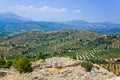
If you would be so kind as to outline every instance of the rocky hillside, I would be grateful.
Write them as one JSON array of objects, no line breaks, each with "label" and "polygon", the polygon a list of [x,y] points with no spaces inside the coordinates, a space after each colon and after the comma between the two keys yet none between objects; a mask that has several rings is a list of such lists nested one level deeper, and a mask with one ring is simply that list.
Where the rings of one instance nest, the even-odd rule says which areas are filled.
[{"label": "rocky hillside", "polygon": [[[55,57],[53,58],[49,58],[45,60],[40,60],[36,62],[32,62],[33,72],[29,73],[21,73],[21,74],[16,71],[11,69],[11,70],[7,71],[9,70],[4,71],[6,70],[0,70],[0,75],[1,73],[0,80],[120,80],[120,78],[116,76],[108,71],[102,68],[97,65],[94,64],[94,65],[91,71],[90,72],[86,72],[85,68],[81,67],[80,65],[81,61],[79,60],[75,60],[68,58],[59,57]],[[2,77],[3,76],[5,77]]]}]

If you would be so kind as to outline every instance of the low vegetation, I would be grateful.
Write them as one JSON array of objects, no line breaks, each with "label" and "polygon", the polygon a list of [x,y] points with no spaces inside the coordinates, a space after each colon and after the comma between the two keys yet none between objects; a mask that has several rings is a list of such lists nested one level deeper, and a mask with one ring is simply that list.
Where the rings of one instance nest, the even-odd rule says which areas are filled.
[{"label": "low vegetation", "polygon": [[35,60],[45,59],[45,54],[43,52],[39,52],[37,55]]},{"label": "low vegetation", "polygon": [[26,57],[21,57],[23,58],[18,59],[16,66],[16,68],[20,73],[25,72],[31,72],[32,70],[30,59]]},{"label": "low vegetation", "polygon": [[3,58],[0,58],[0,68],[10,68],[12,65],[12,61],[8,60],[7,61]]},{"label": "low vegetation", "polygon": [[82,62],[80,65],[85,68],[87,72],[90,72],[93,66],[92,63],[88,62]]}]

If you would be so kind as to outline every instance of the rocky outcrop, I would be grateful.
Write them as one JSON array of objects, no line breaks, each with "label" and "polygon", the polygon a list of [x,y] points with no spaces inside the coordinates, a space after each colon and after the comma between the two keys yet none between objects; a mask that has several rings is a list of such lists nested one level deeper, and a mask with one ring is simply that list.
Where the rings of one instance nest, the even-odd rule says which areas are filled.
[{"label": "rocky outcrop", "polygon": [[[104,69],[99,67],[98,65],[94,65],[94,66],[91,71],[92,72],[86,72],[86,70],[82,67],[80,66],[80,62],[82,61],[76,60],[71,59],[69,58],[55,57],[53,58],[49,58],[45,60],[40,60],[36,62],[34,62],[32,63],[33,71],[34,72],[28,73],[17,74],[15,75],[16,74],[11,74],[1,79],[2,80],[120,80],[120,78],[116,76],[108,71]],[[15,76],[13,77],[11,79],[11,76]]]},{"label": "rocky outcrop", "polygon": [[3,77],[7,75],[7,72],[1,71],[0,72],[0,77]]}]

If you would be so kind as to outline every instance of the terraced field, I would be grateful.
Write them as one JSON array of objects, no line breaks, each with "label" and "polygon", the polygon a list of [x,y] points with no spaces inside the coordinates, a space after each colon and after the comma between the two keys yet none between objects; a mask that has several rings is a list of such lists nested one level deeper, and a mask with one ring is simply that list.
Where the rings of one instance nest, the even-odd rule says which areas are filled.
[{"label": "terraced field", "polygon": [[109,46],[108,49],[105,49],[101,50],[103,49],[97,50],[92,50],[83,52],[79,54],[78,52],[76,55],[76,59],[80,60],[91,61],[93,63],[99,64],[100,66],[104,68],[117,75],[120,75],[120,46]]},{"label": "terraced field", "polygon": [[100,64],[100,66],[104,68],[117,75],[120,76],[120,64],[118,63],[113,63],[109,64]]},{"label": "terraced field", "polygon": [[113,62],[119,59],[120,59],[120,47],[118,46],[113,47],[115,46],[109,46],[109,48],[107,49],[91,50],[89,50],[78,54],[77,52],[76,57],[76,59],[83,60],[95,59],[108,61],[109,62]]}]

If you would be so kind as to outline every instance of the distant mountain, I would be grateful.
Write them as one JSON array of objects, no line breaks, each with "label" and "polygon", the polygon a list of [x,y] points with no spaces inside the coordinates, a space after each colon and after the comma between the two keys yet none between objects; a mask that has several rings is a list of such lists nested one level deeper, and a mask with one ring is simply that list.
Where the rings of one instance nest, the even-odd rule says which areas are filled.
[{"label": "distant mountain", "polygon": [[7,13],[0,13],[0,18],[3,19],[7,19],[14,20],[12,19],[16,20],[27,21],[31,21],[31,19],[25,18],[15,14],[10,12],[5,12]]},{"label": "distant mountain", "polygon": [[40,22],[34,21],[28,18],[25,18],[10,12],[6,12],[8,13],[0,13],[0,37],[5,36],[12,34],[16,34],[17,32],[17,34],[23,32],[34,30],[42,30],[46,31],[57,30],[66,30],[64,29],[69,30],[67,29],[72,30],[91,30],[103,33],[120,33],[120,24],[117,24],[109,22],[95,23],[91,23],[86,21],[80,20],[75,20],[64,22],[48,22],[42,21]]},{"label": "distant mountain", "polygon": [[25,18],[10,12],[5,12],[7,13],[1,13],[0,16],[0,37],[5,36],[12,34],[15,34],[21,32],[29,31],[33,29],[41,29],[37,26],[35,25],[37,24],[33,23],[35,22],[30,19]]},{"label": "distant mountain", "polygon": [[7,13],[0,14],[0,18],[4,18],[11,19],[18,19],[23,18],[15,14],[10,12],[5,12]]}]

